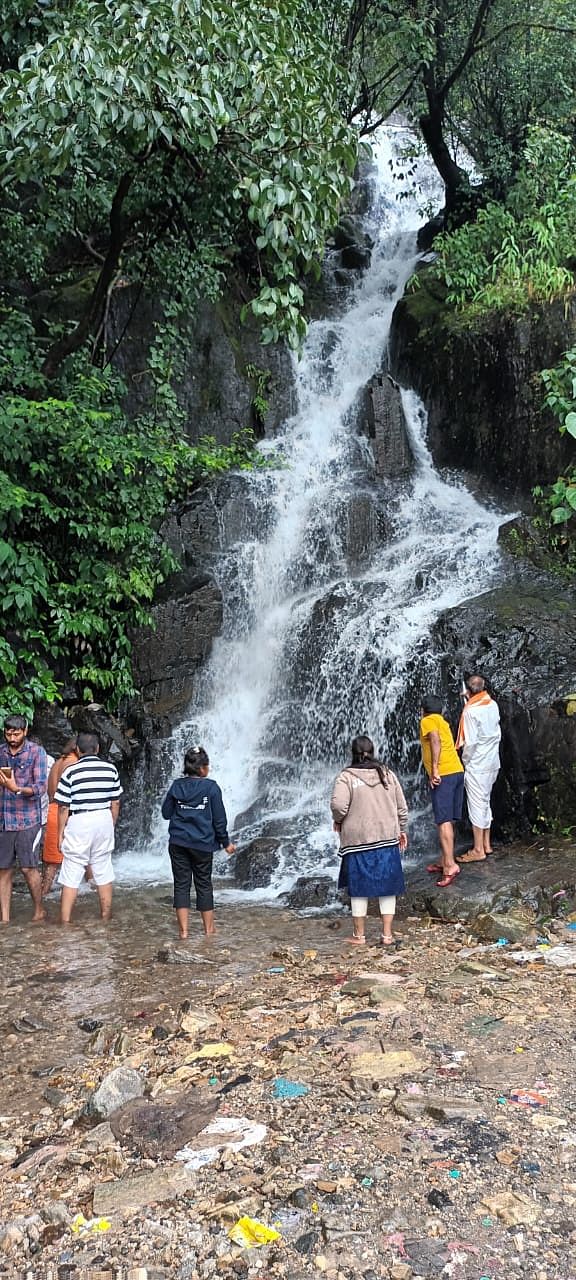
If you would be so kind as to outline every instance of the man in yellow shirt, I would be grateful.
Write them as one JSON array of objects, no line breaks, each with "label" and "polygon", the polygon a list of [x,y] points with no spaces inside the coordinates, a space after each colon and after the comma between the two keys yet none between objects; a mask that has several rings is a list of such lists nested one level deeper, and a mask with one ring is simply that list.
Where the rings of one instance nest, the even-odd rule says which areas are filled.
[{"label": "man in yellow shirt", "polygon": [[423,763],[430,782],[433,813],[437,827],[442,862],[430,864],[427,869],[432,873],[443,872],[437,883],[441,888],[450,885],[459,873],[460,869],[454,858],[454,830],[453,823],[461,818],[464,792],[464,770],[456,750],[450,726],[442,714],[442,699],[435,695],[428,695],[422,699],[422,716],[420,724],[420,738]]}]

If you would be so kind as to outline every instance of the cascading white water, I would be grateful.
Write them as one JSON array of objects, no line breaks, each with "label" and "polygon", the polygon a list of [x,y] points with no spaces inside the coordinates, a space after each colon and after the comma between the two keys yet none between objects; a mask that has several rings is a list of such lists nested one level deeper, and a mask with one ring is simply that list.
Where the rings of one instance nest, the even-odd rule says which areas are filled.
[{"label": "cascading white water", "polygon": [[[334,840],[327,814],[330,779],[347,758],[348,743],[356,732],[368,732],[404,778],[413,772],[418,716],[409,695],[416,662],[435,674],[434,654],[425,649],[430,627],[442,611],[489,587],[498,569],[497,533],[503,516],[479,503],[459,480],[437,473],[426,445],[426,413],[414,392],[403,391],[402,400],[414,466],[413,475],[401,483],[377,482],[368,444],[359,438],[354,411],[363,388],[384,366],[393,309],[417,263],[416,232],[422,221],[423,194],[438,206],[441,197],[428,170],[419,168],[417,185],[394,176],[410,137],[404,129],[384,131],[375,150],[374,198],[367,225],[376,240],[371,265],[347,299],[344,314],[311,323],[302,358],[295,367],[299,410],[272,443],[284,466],[249,476],[251,504],[263,513],[259,532],[222,557],[221,575],[227,609],[223,634],[216,642],[187,724],[176,735],[177,758],[186,742],[200,741],[206,745],[230,815],[237,816],[241,838],[271,833],[282,840],[280,869],[272,887],[255,893],[272,898],[304,873],[334,866]],[[165,829],[159,821],[158,846],[121,862],[120,871],[125,878],[161,878],[157,853],[165,848]],[[361,492],[370,533],[369,549],[351,551],[349,526]]]}]

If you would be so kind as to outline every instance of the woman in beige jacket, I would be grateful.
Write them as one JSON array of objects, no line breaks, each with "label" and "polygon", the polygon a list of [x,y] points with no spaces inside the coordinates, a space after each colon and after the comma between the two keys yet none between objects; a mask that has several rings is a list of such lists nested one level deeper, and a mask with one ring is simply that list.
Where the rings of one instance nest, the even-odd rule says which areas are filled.
[{"label": "woman in beige jacket", "polygon": [[407,826],[408,810],[403,792],[396,775],[375,758],[372,740],[361,734],[352,741],[352,763],[339,774],[335,781],[331,802],[331,809],[335,829],[339,832],[342,861],[338,888],[344,888],[350,893],[353,922],[353,935],[350,941],[358,945],[365,943],[365,921],[369,899],[378,897],[382,922],[382,945],[393,945],[392,927],[397,895],[404,892],[405,887],[400,855],[408,846]]}]

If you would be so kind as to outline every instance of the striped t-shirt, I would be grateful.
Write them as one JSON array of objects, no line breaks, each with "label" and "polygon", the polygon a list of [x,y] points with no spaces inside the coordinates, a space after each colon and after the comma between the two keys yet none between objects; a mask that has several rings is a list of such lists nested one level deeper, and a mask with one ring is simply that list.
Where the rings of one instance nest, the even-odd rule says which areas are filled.
[{"label": "striped t-shirt", "polygon": [[84,755],[76,762],[68,766],[63,772],[54,796],[56,803],[69,807],[72,814],[107,809],[113,800],[118,800],[123,792],[117,769],[113,764],[102,759],[97,755]]}]

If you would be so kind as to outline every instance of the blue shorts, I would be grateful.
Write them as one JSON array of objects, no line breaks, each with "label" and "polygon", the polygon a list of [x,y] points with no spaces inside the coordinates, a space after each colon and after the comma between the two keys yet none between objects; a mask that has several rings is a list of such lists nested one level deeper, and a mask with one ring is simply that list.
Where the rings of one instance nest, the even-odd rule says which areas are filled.
[{"label": "blue shorts", "polygon": [[464,789],[464,771],[443,776],[440,784],[431,790],[432,804],[435,823],[439,825],[448,822],[452,822],[460,820],[462,816]]}]

